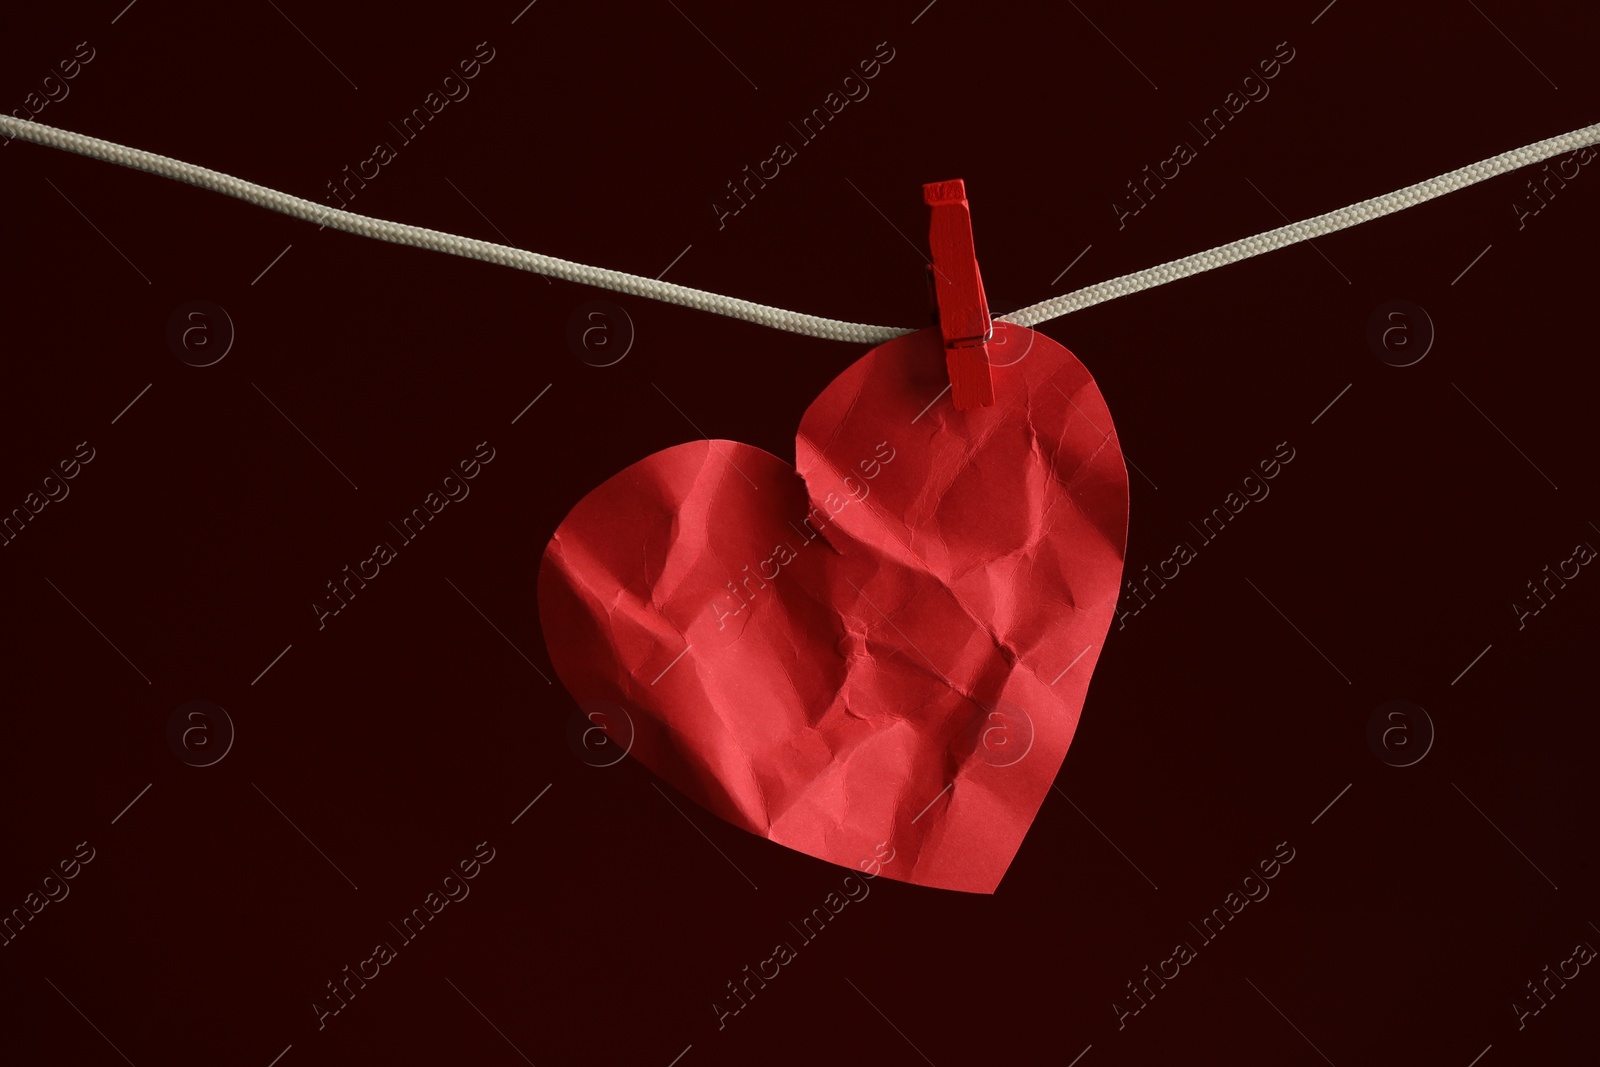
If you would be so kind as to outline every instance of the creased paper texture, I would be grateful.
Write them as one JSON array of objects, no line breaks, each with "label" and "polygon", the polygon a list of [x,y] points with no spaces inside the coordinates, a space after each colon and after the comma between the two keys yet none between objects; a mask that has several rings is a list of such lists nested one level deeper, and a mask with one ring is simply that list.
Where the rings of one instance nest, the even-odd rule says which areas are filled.
[{"label": "creased paper texture", "polygon": [[540,613],[551,658],[564,684],[583,707],[616,704],[632,722],[632,756],[717,816],[787,847],[851,868],[888,841],[897,859],[881,873],[919,885],[993,893],[1065,758],[1119,593],[1128,515],[1127,474],[1107,407],[1087,370],[1064,347],[1026,328],[996,322],[995,405],[957,413],[949,403],[939,331],[924,330],[877,347],[835,379],[808,409],[799,429],[795,464],[736,441],[699,441],[657,452],[609,479],[575,506],[546,549],[540,575]]}]

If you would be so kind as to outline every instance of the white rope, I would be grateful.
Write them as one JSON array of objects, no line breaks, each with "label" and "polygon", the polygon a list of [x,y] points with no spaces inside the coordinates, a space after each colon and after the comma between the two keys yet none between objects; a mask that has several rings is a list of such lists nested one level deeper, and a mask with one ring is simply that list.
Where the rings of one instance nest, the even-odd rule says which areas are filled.
[{"label": "white rope", "polygon": [[1570,133],[1540,141],[1378,197],[1196,254],[1061,295],[1000,317],[1004,320],[1028,327],[1106,301],[1366,222],[1516,169],[1600,142],[1600,123]]},{"label": "white rope", "polygon": [[820,338],[874,345],[913,331],[847,322],[794,312],[622,272],[580,264],[503,245],[360,215],[273,190],[223,173],[150,152],[0,114],[0,131],[6,135],[188,183],[319,225],[385,241],[503,265],[591,286],[702,310],[782,330]]},{"label": "white rope", "polygon": [[[702,310],[790,332],[826,339],[874,345],[913,331],[907,329],[860,324],[799,313],[622,272],[580,264],[507,246],[361,215],[323,205],[172,158],[2,114],[0,128],[6,137],[25,140],[192,184],[322,226],[401,245],[417,247],[560,278],[577,283]],[[998,318],[1030,327],[1077,310],[1365,222],[1565,152],[1600,143],[1600,123],[1519,148],[1423,182],[1348,207],[1043,301]]]}]

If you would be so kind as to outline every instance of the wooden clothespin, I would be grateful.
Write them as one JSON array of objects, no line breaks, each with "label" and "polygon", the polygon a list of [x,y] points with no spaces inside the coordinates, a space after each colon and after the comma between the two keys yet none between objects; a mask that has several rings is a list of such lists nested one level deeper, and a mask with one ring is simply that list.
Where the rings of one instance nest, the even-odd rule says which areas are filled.
[{"label": "wooden clothespin", "polygon": [[934,299],[936,319],[943,337],[953,404],[959,411],[994,404],[994,395],[988,346],[994,332],[976,259],[969,208],[962,179],[924,184],[924,198],[931,211],[929,244],[933,262],[928,267]]}]

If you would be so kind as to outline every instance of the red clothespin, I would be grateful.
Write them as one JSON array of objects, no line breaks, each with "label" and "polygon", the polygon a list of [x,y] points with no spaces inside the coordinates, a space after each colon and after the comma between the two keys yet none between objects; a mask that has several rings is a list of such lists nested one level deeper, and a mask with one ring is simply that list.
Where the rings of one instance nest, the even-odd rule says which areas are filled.
[{"label": "red clothespin", "polygon": [[994,404],[994,395],[988,346],[994,332],[975,255],[969,208],[962,179],[924,184],[924,200],[931,210],[929,243],[933,261],[929,267],[937,320],[943,337],[953,404],[959,411]]}]

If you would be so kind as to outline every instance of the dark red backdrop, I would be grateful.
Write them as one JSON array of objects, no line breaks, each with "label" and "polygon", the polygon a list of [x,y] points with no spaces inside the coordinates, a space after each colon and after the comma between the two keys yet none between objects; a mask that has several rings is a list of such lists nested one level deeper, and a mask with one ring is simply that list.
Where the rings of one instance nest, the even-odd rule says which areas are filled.
[{"label": "dark red backdrop", "polygon": [[[703,431],[789,455],[800,412],[859,349],[326,231],[179,184],[19,142],[0,149],[6,224],[2,508],[55,495],[0,551],[7,626],[1,909],[39,907],[0,950],[6,1062],[151,1063],[843,1063],[1536,1063],[1591,1062],[1600,977],[1568,957],[1596,943],[1594,655],[1600,579],[1574,562],[1539,612],[1525,585],[1600,538],[1593,441],[1594,168],[1530,197],[1523,172],[1339,235],[1085,311],[1043,326],[1095,372],[1133,464],[1130,573],[1195,543],[1198,556],[1108,638],[1070,756],[999,893],[972,897],[879,881],[720,1031],[711,1005],[838,884],[842,872],[667,803],[640,766],[589,767],[568,744],[572,702],[550,676],[533,595],[540,549],[574,501],[626,464]],[[1307,217],[1596,120],[1592,23],[1506,3],[1195,5],[1180,12],[1111,4],[822,4],[777,8],[686,0],[608,10],[553,1],[328,11],[296,0],[238,6],[115,0],[8,19],[0,50],[0,106],[45,105],[38,120],[182,158],[313,199],[384,140],[396,149],[350,208],[779,305],[853,321],[916,325],[928,318],[922,265],[923,181],[965,178],[992,307],[999,311]],[[461,499],[319,631],[312,603],[482,441],[495,453]],[[483,842],[495,858],[322,1029],[311,1004]],[[714,202],[883,43],[894,54],[869,87],[720,229]],[[636,335],[622,362],[594,368],[568,348],[569,319],[594,298],[624,307]],[[188,366],[167,339],[173,313],[194,299],[223,308],[237,336],[220,363]],[[1367,340],[1373,313],[1396,299],[1424,308],[1437,337],[1420,363],[1393,367]],[[1296,457],[1212,544],[1190,530],[1283,442]],[[1295,856],[1212,944],[1190,931],[1284,841]],[[214,711],[174,746],[168,723],[192,699],[223,707],[237,734],[222,761],[196,768],[226,732]],[[1182,142],[1196,151],[1135,215],[1126,186]],[[1198,952],[1139,1012],[1126,984],[1160,968],[1180,940]],[[457,94],[410,144],[388,126],[445,89]],[[1255,94],[1210,144],[1193,127],[1234,92]],[[1419,352],[1429,330],[1413,310],[1380,326]],[[216,352],[227,327],[207,310],[187,350]],[[488,59],[464,85],[443,80],[483,42]],[[1416,712],[1368,727],[1391,699],[1426,709],[1434,739]],[[1244,79],[1277,52],[1293,52],[1269,83]]]}]

